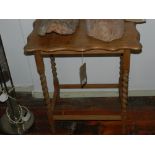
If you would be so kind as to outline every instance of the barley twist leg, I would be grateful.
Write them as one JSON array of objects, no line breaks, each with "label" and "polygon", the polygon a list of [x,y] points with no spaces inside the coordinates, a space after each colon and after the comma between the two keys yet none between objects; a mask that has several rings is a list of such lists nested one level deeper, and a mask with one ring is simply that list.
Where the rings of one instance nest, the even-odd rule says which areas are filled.
[{"label": "barley twist leg", "polygon": [[47,108],[47,113],[48,119],[52,133],[56,132],[55,131],[54,127],[53,112],[53,105],[51,104],[49,95],[47,85],[46,78],[45,74],[40,74],[40,79],[42,88],[43,94]]},{"label": "barley twist leg", "polygon": [[56,67],[55,58],[54,57],[50,57],[51,62],[51,66],[53,77],[54,92],[53,96],[53,100],[52,101],[53,105],[55,105],[55,103],[59,101],[60,97],[60,92],[59,81],[57,75],[57,71]]},{"label": "barley twist leg", "polygon": [[123,134],[126,134],[127,120],[127,111],[128,95],[128,82],[129,76],[130,60],[130,52],[129,50],[125,50],[122,57],[121,64],[121,70],[120,85],[120,98],[122,113],[122,125],[123,123],[122,130]]},{"label": "barley twist leg", "polygon": [[122,93],[122,73],[123,67],[122,69],[123,60],[123,56],[121,54],[120,59],[120,70],[119,75],[120,73],[119,80],[119,99],[121,103]]},{"label": "barley twist leg", "polygon": [[123,74],[122,85],[122,109],[124,113],[126,110],[127,105],[128,101],[128,78],[129,74],[127,72]]},{"label": "barley twist leg", "polygon": [[43,59],[40,53],[36,53],[35,56],[36,65],[38,73],[40,77],[41,84],[44,98],[47,108],[47,113],[48,119],[52,133],[54,132],[54,127],[53,112],[53,105],[51,104],[49,94],[47,84],[45,73],[45,71]]}]

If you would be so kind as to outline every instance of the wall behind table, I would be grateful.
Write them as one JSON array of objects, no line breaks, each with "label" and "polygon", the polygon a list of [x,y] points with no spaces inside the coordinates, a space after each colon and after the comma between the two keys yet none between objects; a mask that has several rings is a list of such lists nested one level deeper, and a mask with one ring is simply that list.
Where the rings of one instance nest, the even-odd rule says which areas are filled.
[{"label": "wall behind table", "polygon": [[15,20],[15,19],[10,20],[6,19],[6,20],[1,19],[0,22],[0,32],[2,39],[6,55],[11,73],[14,84],[17,87],[27,87],[32,86],[32,82],[31,75],[29,69],[29,65],[28,60],[23,54],[23,49],[24,43],[21,31],[20,24],[19,20]]},{"label": "wall behind table", "polygon": [[[31,90],[35,92],[41,92],[41,88],[39,78],[37,73],[35,64],[33,56],[25,56],[23,53],[23,48],[26,43],[27,37],[32,30],[32,24],[34,20],[0,20],[0,31],[2,36],[5,49],[9,64],[12,76],[15,86],[23,88],[31,86]],[[155,52],[154,54],[155,45],[154,41],[155,33],[154,26],[155,28],[155,20],[147,20],[147,24],[138,25],[137,27],[141,34],[141,42],[143,46],[143,50],[141,54],[132,55],[131,60],[131,67],[129,89],[132,90],[155,90],[155,73],[154,69],[155,63]],[[88,82],[92,83],[96,82],[98,83],[117,82],[119,69],[119,58],[84,58],[84,61],[86,61],[87,65]],[[61,83],[79,83],[79,67],[81,63],[81,58],[56,58],[58,74]],[[51,92],[53,89],[52,82],[52,78],[50,65],[48,59],[45,59],[46,71],[48,85]]]}]

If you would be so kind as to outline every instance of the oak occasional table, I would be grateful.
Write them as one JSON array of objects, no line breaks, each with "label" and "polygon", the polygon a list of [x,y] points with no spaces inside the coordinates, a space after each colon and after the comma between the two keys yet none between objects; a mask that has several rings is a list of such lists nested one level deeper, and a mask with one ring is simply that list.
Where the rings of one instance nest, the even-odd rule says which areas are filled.
[{"label": "oak occasional table", "polygon": [[[132,22],[125,22],[125,31],[123,37],[120,39],[109,42],[104,42],[93,38],[88,36],[86,32],[85,20],[81,20],[77,30],[74,34],[70,35],[64,35],[62,36],[55,33],[48,34],[44,36],[39,36],[36,30],[39,24],[40,20],[36,20],[34,23],[34,28],[32,32],[29,36],[27,40],[27,44],[24,49],[26,55],[34,55],[36,63],[38,73],[40,77],[41,84],[45,102],[47,106],[47,113],[49,122],[51,127],[51,131],[54,132],[54,120],[122,120],[122,127],[123,135],[125,132],[125,124],[127,108],[128,96],[128,81],[130,65],[130,55],[135,53],[139,53],[141,51],[142,47],[139,41],[140,37],[139,33],[136,29],[136,24]],[[81,53],[86,57],[93,57],[112,56],[116,56],[120,57],[120,75],[118,83],[110,84],[86,84],[83,88],[117,88],[119,91],[119,95],[121,107],[121,111],[119,115],[102,115],[97,113],[95,114],[80,114],[68,113],[62,110],[62,112],[58,114],[54,112],[55,104],[59,104],[60,98],[60,89],[64,89],[81,88],[81,84],[59,84],[59,80],[58,80],[56,68],[55,57],[81,57]],[[54,93],[53,98],[50,100],[47,84],[45,73],[45,69],[43,59],[45,56],[50,58],[53,77]]]}]

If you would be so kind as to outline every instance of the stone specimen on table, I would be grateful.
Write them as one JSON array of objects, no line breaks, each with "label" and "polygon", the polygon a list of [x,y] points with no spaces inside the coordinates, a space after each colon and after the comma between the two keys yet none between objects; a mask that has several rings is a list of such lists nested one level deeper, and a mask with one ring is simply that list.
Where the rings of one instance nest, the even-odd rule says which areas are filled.
[{"label": "stone specimen on table", "polygon": [[87,31],[88,35],[97,39],[104,41],[109,42],[113,40],[118,39],[122,37],[124,32],[124,20],[120,19],[88,19],[87,21],[86,19]]},{"label": "stone specimen on table", "polygon": [[43,36],[47,34],[48,33],[55,32],[62,35],[66,35],[74,33],[79,22],[79,20],[75,19],[44,19],[40,21],[40,23],[39,27],[37,31],[39,35]]}]

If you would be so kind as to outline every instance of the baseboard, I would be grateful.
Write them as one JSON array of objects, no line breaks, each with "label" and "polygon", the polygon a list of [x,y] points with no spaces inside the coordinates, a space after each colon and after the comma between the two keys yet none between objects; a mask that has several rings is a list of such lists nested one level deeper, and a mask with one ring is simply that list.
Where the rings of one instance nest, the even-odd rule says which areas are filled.
[{"label": "baseboard", "polygon": [[[118,91],[84,91],[80,92],[81,91],[77,92],[61,92],[60,95],[62,98],[73,98],[88,97],[118,97]],[[130,90],[129,92],[129,96],[155,96],[155,90]],[[42,92],[32,92],[32,96],[36,98],[43,98],[43,96]],[[49,93],[50,95],[51,98],[53,94],[52,92]]]},{"label": "baseboard", "polygon": [[[62,98],[72,98],[89,97],[118,97],[118,92],[117,90],[113,91],[115,90],[107,91],[87,91],[83,90],[81,91],[73,91],[65,92],[61,92],[60,95]],[[23,87],[19,86],[21,87],[15,87],[16,92],[25,92],[32,93],[32,96],[36,98],[43,98],[43,94],[44,93],[40,92],[33,91],[33,86],[21,86]],[[129,96],[155,96],[155,90],[129,90]],[[49,92],[51,98],[53,95],[53,93],[51,92]]]},{"label": "baseboard", "polygon": [[29,86],[15,86],[15,91],[18,92],[29,92],[27,93],[33,92],[33,86],[31,85]]}]

